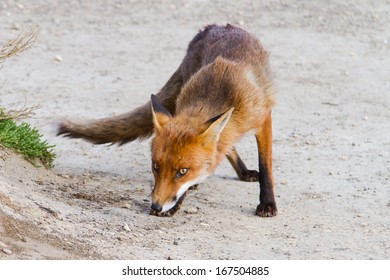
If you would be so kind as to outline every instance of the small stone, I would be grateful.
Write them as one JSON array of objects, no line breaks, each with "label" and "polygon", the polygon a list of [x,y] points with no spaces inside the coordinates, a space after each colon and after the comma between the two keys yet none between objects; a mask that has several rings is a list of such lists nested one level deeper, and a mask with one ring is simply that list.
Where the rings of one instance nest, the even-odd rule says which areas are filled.
[{"label": "small stone", "polygon": [[12,251],[11,250],[7,248],[3,248],[2,251],[6,254],[11,255],[12,253]]},{"label": "small stone", "polygon": [[125,223],[123,227],[124,230],[130,232],[131,230],[128,225],[128,224]]},{"label": "small stone", "polygon": [[362,119],[365,121],[369,120],[368,119],[368,116],[364,116]]},{"label": "small stone", "polygon": [[286,180],[284,180],[280,182],[282,183],[280,184],[284,185],[288,185],[288,181]]},{"label": "small stone", "polygon": [[178,241],[176,240],[174,240],[173,245],[177,245],[175,246],[179,245]]},{"label": "small stone", "polygon": [[342,155],[340,158],[340,160],[346,161],[347,159],[348,161],[348,156],[346,155]]},{"label": "small stone", "polygon": [[63,60],[61,56],[57,55],[56,55],[54,59],[56,62],[62,62],[62,60]]},{"label": "small stone", "polygon": [[195,214],[199,211],[198,210],[196,207],[192,207],[187,210],[185,212],[189,214]]},{"label": "small stone", "polygon": [[128,203],[125,203],[121,206],[122,208],[131,209],[131,205]]}]

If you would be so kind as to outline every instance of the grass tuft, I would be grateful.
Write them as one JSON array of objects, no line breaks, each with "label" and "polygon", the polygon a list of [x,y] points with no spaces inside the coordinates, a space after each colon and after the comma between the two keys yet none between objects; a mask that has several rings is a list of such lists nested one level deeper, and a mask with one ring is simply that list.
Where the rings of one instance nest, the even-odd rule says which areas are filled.
[{"label": "grass tuft", "polygon": [[40,135],[37,129],[31,127],[28,123],[24,122],[18,125],[14,120],[5,117],[4,110],[0,108],[0,145],[13,150],[25,156],[26,159],[36,166],[37,166],[40,161],[45,167],[49,168],[53,167],[53,163],[56,156],[53,149],[56,145],[49,145],[47,141],[41,139],[42,135]]}]

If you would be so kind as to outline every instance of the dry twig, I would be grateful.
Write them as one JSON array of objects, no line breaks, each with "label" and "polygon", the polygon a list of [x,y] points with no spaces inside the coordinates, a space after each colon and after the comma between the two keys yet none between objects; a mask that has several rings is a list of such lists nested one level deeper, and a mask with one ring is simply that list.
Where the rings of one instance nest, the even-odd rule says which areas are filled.
[{"label": "dry twig", "polygon": [[38,35],[39,30],[40,29],[36,26],[24,32],[21,32],[17,38],[9,41],[2,46],[0,50],[0,64],[6,60],[8,58],[24,51],[32,47],[36,40]]},{"label": "dry twig", "polygon": [[3,120],[10,120],[8,119],[19,120],[24,119],[30,117],[36,113],[33,112],[41,107],[38,105],[30,107],[26,107],[26,105],[25,104],[22,108],[14,109],[8,109],[0,108],[0,121]]}]

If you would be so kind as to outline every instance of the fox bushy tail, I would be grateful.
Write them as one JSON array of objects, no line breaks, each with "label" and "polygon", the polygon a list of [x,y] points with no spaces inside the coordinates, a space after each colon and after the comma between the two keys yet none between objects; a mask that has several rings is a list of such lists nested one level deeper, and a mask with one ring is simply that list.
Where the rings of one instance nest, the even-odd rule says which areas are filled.
[{"label": "fox bushy tail", "polygon": [[[153,133],[154,126],[152,116],[151,103],[150,101],[132,111],[116,116],[89,121],[82,124],[66,120],[60,123],[58,128],[57,135],[61,135],[72,138],[81,138],[94,144],[115,143],[121,145],[125,143],[130,142],[136,139],[144,139],[150,137]],[[183,85],[183,78],[181,72],[181,67],[180,67],[172,76],[161,90],[156,95],[160,102],[169,110],[172,115],[175,113],[176,99]]]}]

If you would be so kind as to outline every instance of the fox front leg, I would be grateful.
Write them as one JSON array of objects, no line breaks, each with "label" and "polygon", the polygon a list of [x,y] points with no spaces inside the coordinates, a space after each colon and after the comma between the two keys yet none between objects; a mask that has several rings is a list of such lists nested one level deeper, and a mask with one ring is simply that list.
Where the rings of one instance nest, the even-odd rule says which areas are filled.
[{"label": "fox front leg", "polygon": [[260,195],[260,203],[257,207],[256,211],[256,215],[263,217],[271,217],[277,215],[277,209],[275,200],[274,195],[274,185],[272,171],[272,121],[271,112],[269,114],[256,134],[256,139],[258,148],[259,160],[259,173]]},{"label": "fox front leg", "polygon": [[227,156],[228,159],[232,166],[236,172],[239,179],[239,180],[243,181],[252,182],[258,181],[258,172],[255,170],[248,170],[246,166],[238,154],[236,149],[233,146],[233,148]]}]

